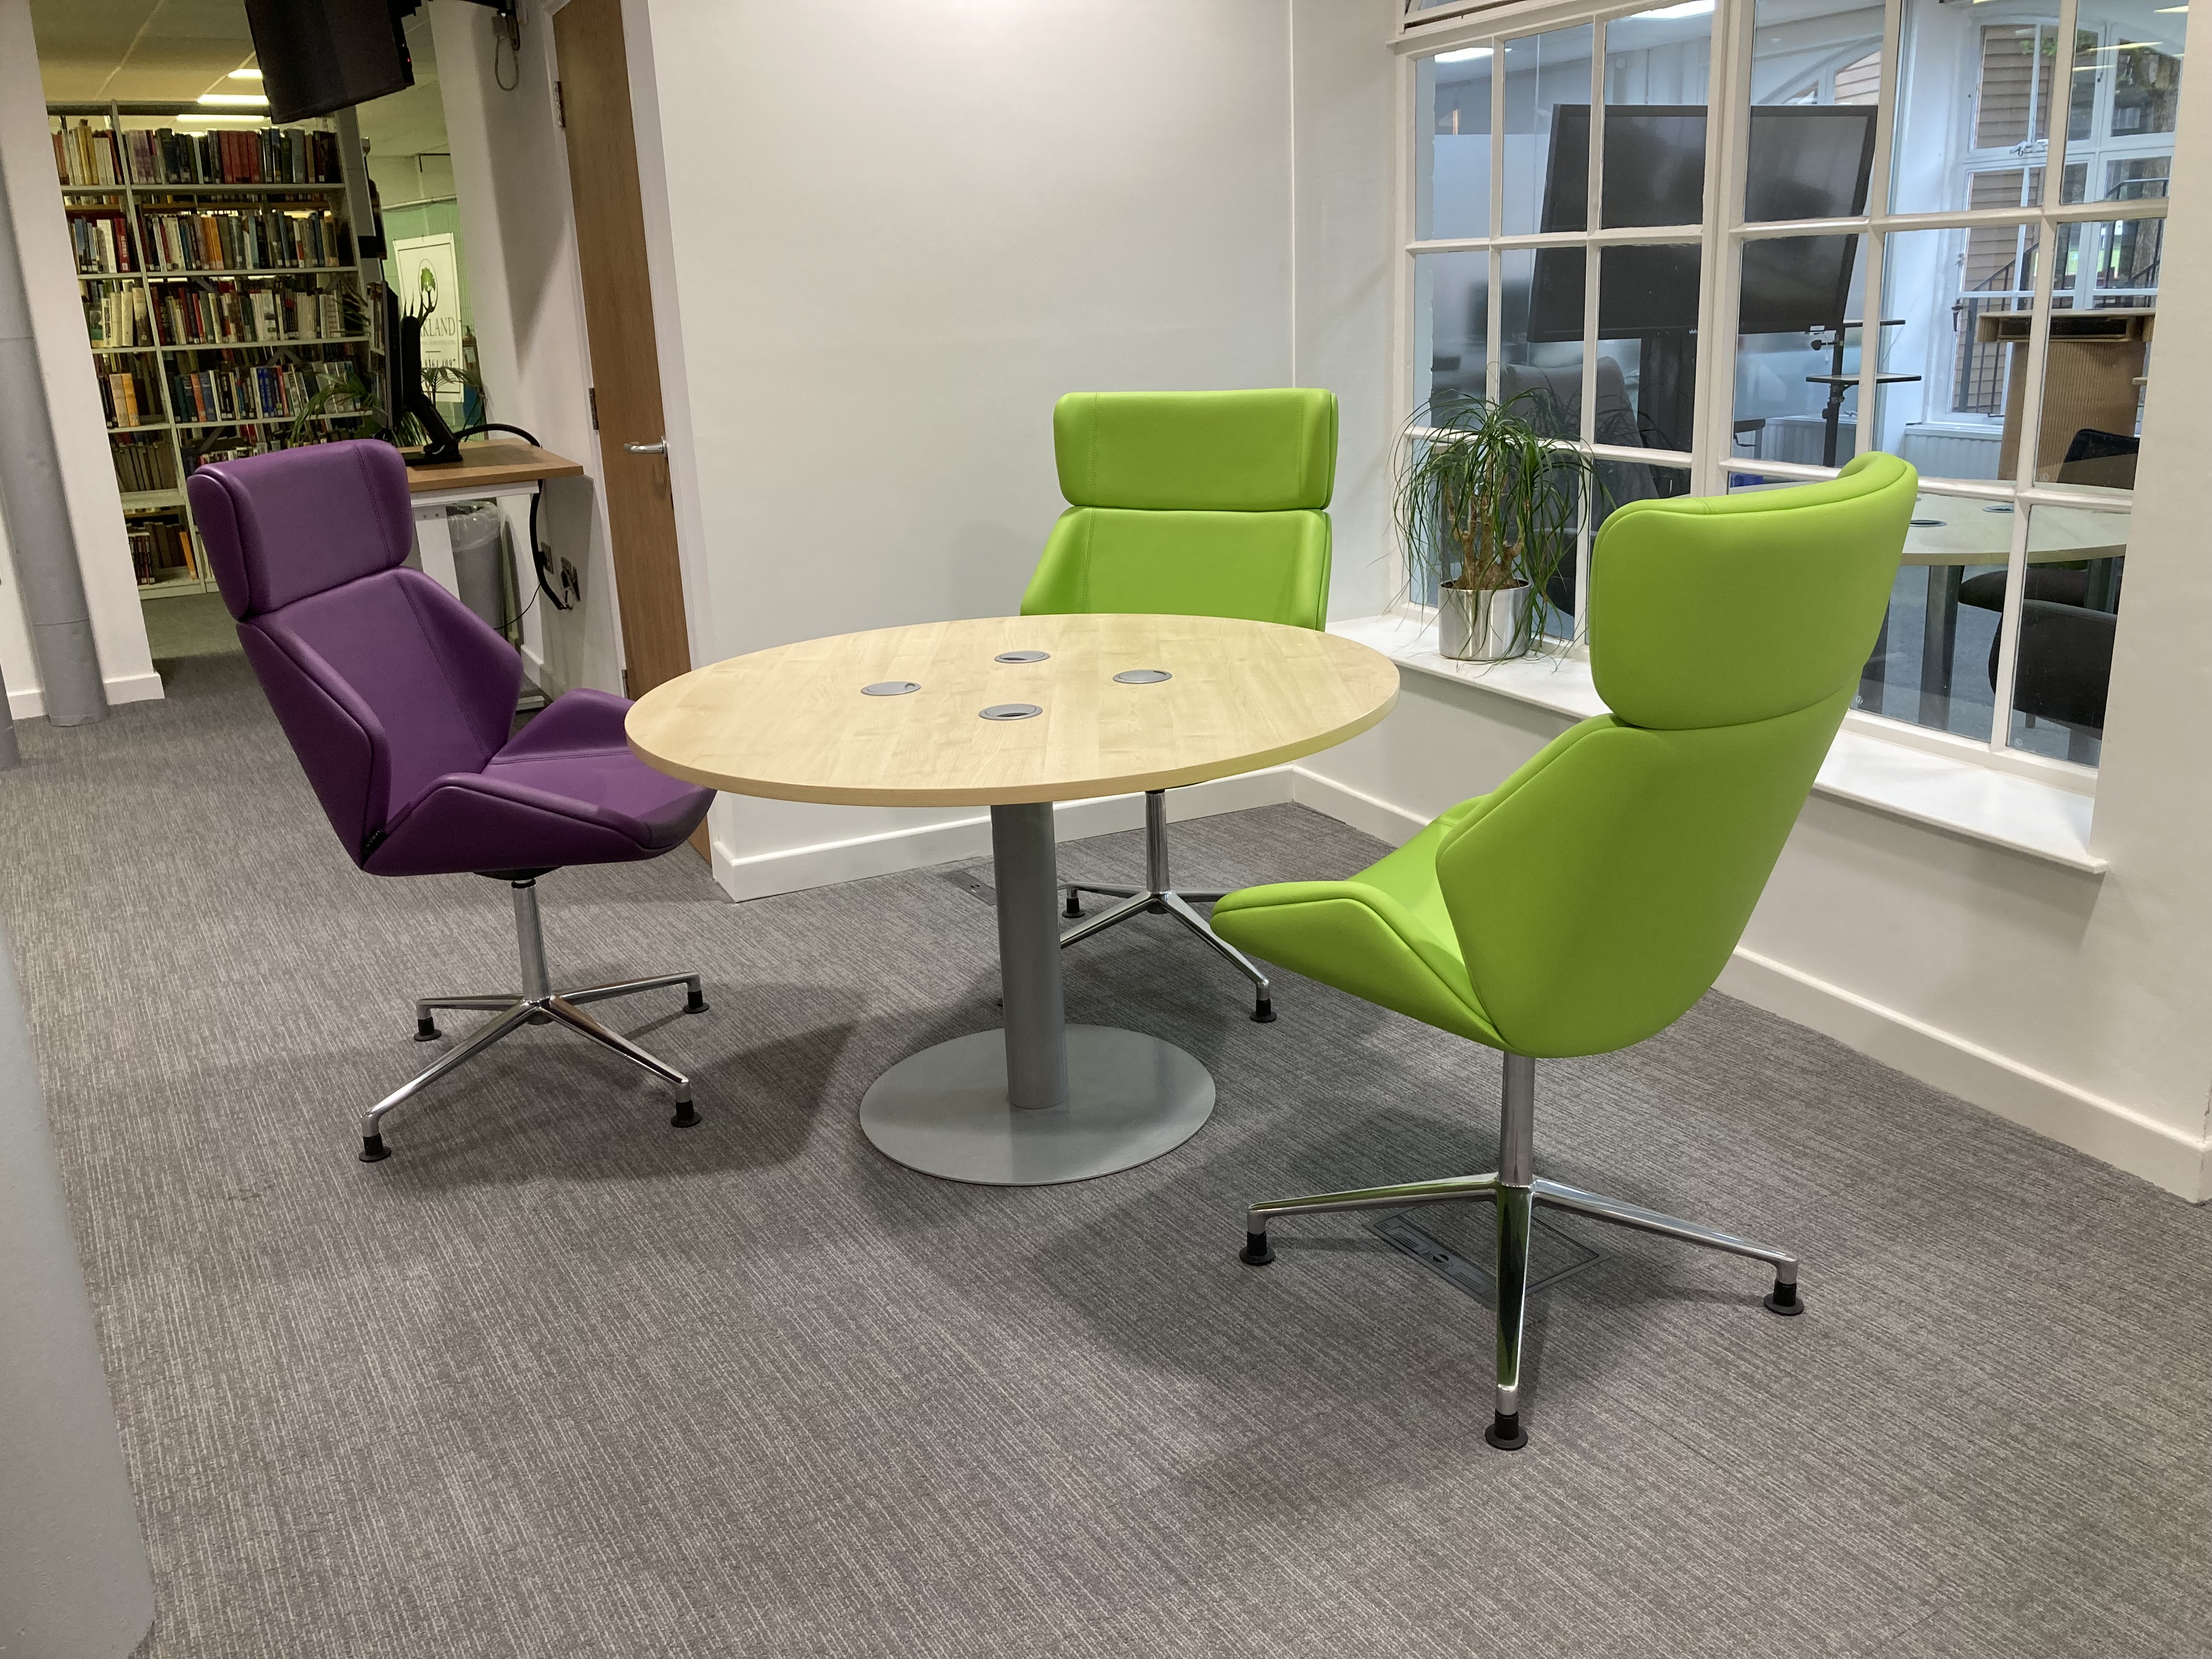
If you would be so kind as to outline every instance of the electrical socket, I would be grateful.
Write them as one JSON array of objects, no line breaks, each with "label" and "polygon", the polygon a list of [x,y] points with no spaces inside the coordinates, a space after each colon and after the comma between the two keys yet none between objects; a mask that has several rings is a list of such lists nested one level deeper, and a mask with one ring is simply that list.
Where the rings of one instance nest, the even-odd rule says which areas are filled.
[{"label": "electrical socket", "polygon": [[571,561],[562,558],[559,568],[559,580],[563,598],[573,603],[580,603],[581,599],[580,580],[578,572]]}]

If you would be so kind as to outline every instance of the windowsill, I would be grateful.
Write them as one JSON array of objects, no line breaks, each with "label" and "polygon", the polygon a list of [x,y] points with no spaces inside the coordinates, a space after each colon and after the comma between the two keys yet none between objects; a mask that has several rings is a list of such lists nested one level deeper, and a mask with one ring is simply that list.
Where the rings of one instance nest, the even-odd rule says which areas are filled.
[{"label": "windowsill", "polygon": [[[2077,870],[2102,874],[2110,862],[2088,850],[2093,796],[1846,728],[1838,734],[1814,786],[1821,793]],[[1437,654],[1434,626],[1411,615],[1386,614],[1333,622],[1328,631],[1369,646],[1407,668],[1578,720],[1608,712],[1595,688],[1587,660],[1561,653],[1485,665],[1455,662]]]}]

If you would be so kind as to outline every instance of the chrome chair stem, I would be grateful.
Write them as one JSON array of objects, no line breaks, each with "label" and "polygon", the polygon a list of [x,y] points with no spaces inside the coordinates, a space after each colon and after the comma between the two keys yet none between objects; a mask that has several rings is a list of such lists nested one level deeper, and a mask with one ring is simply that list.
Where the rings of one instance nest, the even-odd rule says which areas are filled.
[{"label": "chrome chair stem", "polygon": [[1247,1213],[1247,1245],[1243,1259],[1257,1266],[1274,1259],[1267,1241],[1267,1226],[1270,1217],[1292,1215],[1299,1216],[1368,1209],[1394,1209],[1434,1203],[1490,1201],[1495,1195],[1498,1178],[1493,1172],[1264,1201],[1249,1206]]},{"label": "chrome chair stem", "polygon": [[[1124,886],[1109,886],[1087,884],[1065,884],[1066,903],[1073,905],[1076,896],[1085,894],[1109,897],[1126,898],[1140,895],[1148,898],[1152,896],[1146,889]],[[1080,909],[1063,912],[1072,919],[1081,915]]]},{"label": "chrome chair stem", "polygon": [[1063,933],[1060,940],[1064,949],[1146,910],[1173,915],[1249,980],[1255,988],[1255,1009],[1251,1018],[1256,1023],[1273,1023],[1277,1018],[1272,1008],[1271,983],[1264,970],[1220,937],[1192,905],[1218,902],[1226,890],[1183,892],[1173,888],[1169,873],[1165,791],[1152,790],[1145,798],[1147,886],[1141,888],[1064,883],[1066,918],[1081,917],[1077,896],[1087,893],[1125,901]]},{"label": "chrome chair stem", "polygon": [[478,1028],[459,1047],[440,1057],[414,1079],[394,1091],[365,1114],[361,1122],[362,1162],[377,1162],[390,1155],[381,1141],[380,1123],[386,1115],[433,1082],[455,1070],[526,1024],[536,1010],[536,1004],[520,999],[500,1017]]},{"label": "chrome chair stem", "polygon": [[708,1006],[704,1002],[702,977],[696,974],[678,974],[647,977],[560,992],[558,995],[571,1004],[580,1006],[654,989],[683,987],[687,989],[687,1012],[704,1012]]},{"label": "chrome chair stem", "polygon": [[381,1121],[391,1111],[525,1025],[560,1023],[670,1084],[675,1097],[672,1127],[688,1127],[699,1122],[689,1078],[582,1011],[582,1005],[661,988],[685,988],[687,1014],[707,1011],[701,975],[674,974],[599,984],[565,993],[549,986],[542,926],[534,878],[512,881],[517,942],[526,992],[428,998],[416,1001],[417,1041],[435,1041],[442,1036],[431,1017],[434,1010],[478,1011],[496,1015],[469,1035],[460,1044],[371,1109],[361,1120],[362,1161],[374,1163],[391,1156],[381,1135]]},{"label": "chrome chair stem", "polygon": [[1516,1449],[1527,1444],[1519,1414],[1532,1205],[1529,1186],[1499,1184],[1496,1200],[1496,1364],[1493,1421],[1484,1435],[1488,1443],[1498,1449]]},{"label": "chrome chair stem", "polygon": [[1155,895],[1143,893],[1127,898],[1124,902],[1085,920],[1077,926],[1060,933],[1060,943],[1063,948],[1109,928],[1126,920],[1147,909],[1155,902]]},{"label": "chrome chair stem", "polygon": [[1169,912],[1250,980],[1264,1001],[1271,987],[1267,976],[1245,955],[1216,934],[1207,921],[1198,915],[1183,895],[1167,890],[1160,897]]},{"label": "chrome chair stem", "polygon": [[1796,1256],[1718,1230],[1540,1177],[1533,1182],[1535,1203],[1581,1214],[1602,1222],[1668,1237],[1715,1250],[1764,1261],[1776,1269],[1778,1285],[1796,1286],[1800,1264]]},{"label": "chrome chair stem", "polygon": [[671,1085],[678,1109],[671,1121],[672,1127],[693,1127],[699,1120],[692,1104],[690,1083],[689,1078],[593,1018],[565,997],[556,994],[546,1000],[546,1010],[568,1026]]},{"label": "chrome chair stem", "polygon": [[1528,1264],[1534,1208],[1540,1205],[1764,1262],[1775,1269],[1775,1284],[1763,1304],[1778,1316],[1802,1314],[1797,1257],[1736,1236],[1534,1175],[1533,1139],[1535,1061],[1528,1056],[1505,1054],[1500,1110],[1500,1167],[1497,1172],[1265,1201],[1248,1206],[1243,1261],[1258,1267],[1274,1260],[1267,1230],[1271,1218],[1457,1201],[1490,1201],[1494,1205],[1497,1303],[1493,1419],[1484,1437],[1494,1448],[1516,1450],[1528,1442],[1521,1422]]}]

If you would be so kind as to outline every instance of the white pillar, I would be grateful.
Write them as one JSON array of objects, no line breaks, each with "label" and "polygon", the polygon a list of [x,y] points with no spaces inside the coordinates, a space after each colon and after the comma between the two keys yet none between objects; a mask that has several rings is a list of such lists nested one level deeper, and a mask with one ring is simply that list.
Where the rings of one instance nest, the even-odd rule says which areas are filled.
[{"label": "white pillar", "polygon": [[11,959],[0,936],[0,1652],[14,1659],[123,1659],[137,1646],[153,1622],[154,1593],[148,1556],[141,1537]]}]

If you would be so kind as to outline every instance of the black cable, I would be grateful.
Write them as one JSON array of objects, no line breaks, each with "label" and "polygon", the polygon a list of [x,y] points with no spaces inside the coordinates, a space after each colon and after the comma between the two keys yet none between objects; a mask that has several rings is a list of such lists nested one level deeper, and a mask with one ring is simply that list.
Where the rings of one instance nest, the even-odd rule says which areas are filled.
[{"label": "black cable", "polygon": [[[566,611],[574,608],[550,586],[547,553],[538,542],[538,520],[543,486],[532,495],[528,534],[538,588],[557,610]],[[535,447],[543,447],[535,435],[519,427],[502,422],[485,422],[465,428],[452,434],[457,440],[494,431],[510,433]],[[508,623],[509,627],[519,623],[529,607],[527,604]]]},{"label": "black cable", "polygon": [[[495,83],[501,90],[513,92],[520,84],[520,15],[518,9],[503,12],[494,19],[495,48],[493,66]],[[501,76],[499,69],[500,47],[503,43],[509,48],[515,79],[511,82]]]}]

